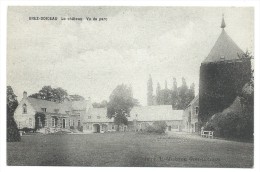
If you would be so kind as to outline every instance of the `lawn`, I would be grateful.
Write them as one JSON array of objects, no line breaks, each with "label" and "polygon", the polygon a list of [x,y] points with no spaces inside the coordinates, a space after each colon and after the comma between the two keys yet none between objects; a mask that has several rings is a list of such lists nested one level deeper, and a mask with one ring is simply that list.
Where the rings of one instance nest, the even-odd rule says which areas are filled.
[{"label": "lawn", "polygon": [[156,135],[148,135],[133,133],[107,133],[103,134],[73,135],[44,135],[22,136],[22,142],[7,143],[7,165],[46,166],[145,166],[178,167],[253,167],[253,143],[247,143],[214,139],[201,138],[197,136],[181,134],[174,134],[162,136]]}]

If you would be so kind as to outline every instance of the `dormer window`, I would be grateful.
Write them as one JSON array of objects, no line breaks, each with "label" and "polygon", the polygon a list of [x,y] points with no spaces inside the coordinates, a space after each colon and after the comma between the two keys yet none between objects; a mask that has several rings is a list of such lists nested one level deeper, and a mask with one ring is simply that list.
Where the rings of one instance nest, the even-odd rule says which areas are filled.
[{"label": "dormer window", "polygon": [[23,114],[27,114],[27,105],[25,104],[23,104]]},{"label": "dormer window", "polygon": [[47,109],[45,108],[41,108],[42,112],[46,112]]},{"label": "dormer window", "polygon": [[195,113],[198,114],[199,112],[199,107],[195,107]]}]

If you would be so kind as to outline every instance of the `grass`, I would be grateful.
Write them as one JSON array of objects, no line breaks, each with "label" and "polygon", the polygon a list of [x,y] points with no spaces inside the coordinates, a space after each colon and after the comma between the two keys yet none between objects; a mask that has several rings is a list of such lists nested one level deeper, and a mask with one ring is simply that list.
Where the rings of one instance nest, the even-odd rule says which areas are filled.
[{"label": "grass", "polygon": [[104,134],[72,135],[41,135],[23,136],[21,142],[7,143],[7,165],[32,166],[148,166],[152,167],[156,166],[165,167],[240,167],[249,168],[253,166],[253,143],[246,143],[214,139],[201,138],[197,136],[193,136],[177,134],[170,135],[148,135],[132,133],[108,133]]}]

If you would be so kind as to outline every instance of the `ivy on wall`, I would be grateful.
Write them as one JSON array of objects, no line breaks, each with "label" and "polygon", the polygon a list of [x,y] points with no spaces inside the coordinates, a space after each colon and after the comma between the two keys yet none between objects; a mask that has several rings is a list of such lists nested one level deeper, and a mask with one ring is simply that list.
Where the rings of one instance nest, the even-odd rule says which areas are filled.
[{"label": "ivy on wall", "polygon": [[235,61],[226,61],[214,63],[205,63],[201,64],[200,71],[200,75],[199,98],[199,105],[200,109],[199,116],[199,120],[201,124],[205,124],[212,115],[216,113],[221,112],[226,108],[230,106],[234,100],[241,92],[244,85],[250,81],[251,77],[251,63],[250,59],[242,59]]}]

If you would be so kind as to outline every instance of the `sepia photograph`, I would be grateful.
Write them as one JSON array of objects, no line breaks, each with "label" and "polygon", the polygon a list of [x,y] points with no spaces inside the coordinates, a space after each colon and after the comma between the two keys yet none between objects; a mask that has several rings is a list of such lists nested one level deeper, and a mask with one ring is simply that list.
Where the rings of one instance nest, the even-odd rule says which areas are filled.
[{"label": "sepia photograph", "polygon": [[254,168],[254,97],[255,7],[245,7],[223,6],[219,7],[193,6],[7,6],[6,92],[6,166],[69,166],[92,167],[187,167],[220,168]]}]

